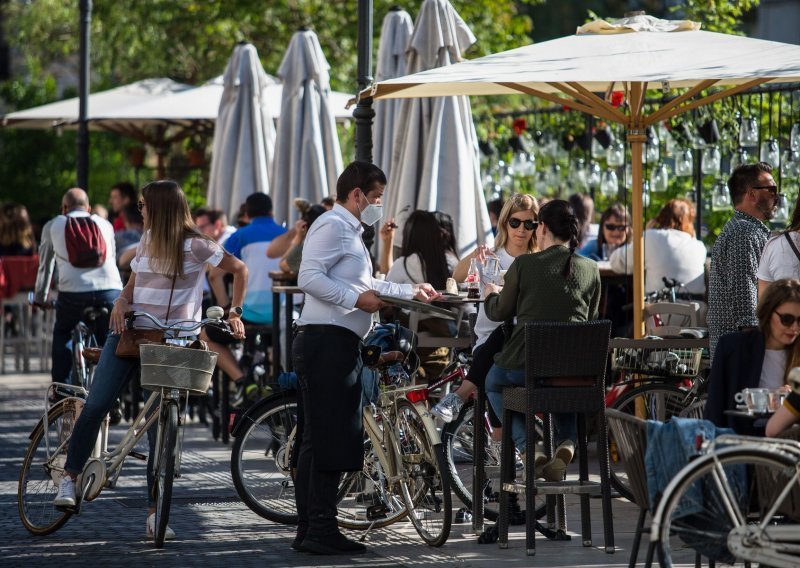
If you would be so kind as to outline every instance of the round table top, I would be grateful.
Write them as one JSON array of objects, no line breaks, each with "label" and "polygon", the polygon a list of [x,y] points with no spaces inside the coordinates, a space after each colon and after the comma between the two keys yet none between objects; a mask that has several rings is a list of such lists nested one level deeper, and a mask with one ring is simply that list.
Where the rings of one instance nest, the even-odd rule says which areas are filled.
[{"label": "round table top", "polygon": [[378,294],[378,298],[384,302],[413,311],[446,319],[455,320],[457,316],[449,310],[427,303],[412,299],[406,299],[398,297]]}]

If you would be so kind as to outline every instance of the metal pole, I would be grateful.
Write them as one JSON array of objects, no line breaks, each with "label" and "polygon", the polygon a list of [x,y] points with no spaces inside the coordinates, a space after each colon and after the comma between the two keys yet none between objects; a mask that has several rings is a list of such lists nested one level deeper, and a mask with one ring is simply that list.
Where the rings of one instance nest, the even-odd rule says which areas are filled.
[{"label": "metal pole", "polygon": [[77,138],[77,185],[88,192],[89,172],[88,173],[89,161],[88,104],[90,76],[90,33],[92,4],[91,0],[80,0],[80,50],[79,89],[79,128]]},{"label": "metal pole", "polygon": [[696,203],[696,217],[695,222],[696,238],[702,241],[702,235],[703,203],[703,186],[704,176],[702,172],[702,156],[703,152],[700,148],[696,150],[695,171],[695,177],[696,193],[695,197]]},{"label": "metal pole", "polygon": [[[373,0],[358,0],[358,7],[357,72],[358,91],[360,92],[372,84],[372,45],[373,23]],[[371,98],[360,98],[353,113],[356,125],[355,136],[355,160],[372,162],[372,150],[373,146],[372,135],[372,125],[375,114]]]}]

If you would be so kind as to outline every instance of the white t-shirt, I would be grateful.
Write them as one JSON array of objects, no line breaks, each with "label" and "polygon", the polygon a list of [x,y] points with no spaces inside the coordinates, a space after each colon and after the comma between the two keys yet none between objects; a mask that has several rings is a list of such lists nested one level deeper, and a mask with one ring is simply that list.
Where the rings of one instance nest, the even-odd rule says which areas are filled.
[{"label": "white t-shirt", "polygon": [[[400,257],[395,260],[386,276],[387,281],[398,283],[419,284],[428,281],[423,272],[420,257],[415,253],[407,257]],[[448,273],[452,274],[455,267],[458,263],[458,258],[450,252],[446,252],[446,257]]]},{"label": "white t-shirt", "polygon": [[786,349],[781,349],[775,350],[766,348],[758,387],[773,390],[780,388],[784,385],[784,376],[786,363],[787,353]]},{"label": "white t-shirt", "polygon": [[[485,342],[488,337],[502,322],[496,322],[489,319],[485,314],[482,303],[478,311],[475,327],[476,340],[475,349]],[[504,248],[494,251],[500,262],[501,270],[508,270],[515,258],[508,253]]]},{"label": "white t-shirt", "polygon": [[[694,294],[705,294],[704,269],[707,253],[704,243],[685,232],[673,229],[647,229],[644,233],[645,273],[645,293],[658,291],[664,288],[663,277],[672,278],[684,284],[686,292]],[[615,250],[609,260],[612,271],[629,275],[633,272],[633,246],[626,244]]]},{"label": "white t-shirt", "polygon": [[[757,279],[770,282],[786,278],[800,278],[800,262],[783,233],[770,239],[764,247],[757,272]],[[796,232],[790,232],[789,235],[800,251],[800,235]]]}]

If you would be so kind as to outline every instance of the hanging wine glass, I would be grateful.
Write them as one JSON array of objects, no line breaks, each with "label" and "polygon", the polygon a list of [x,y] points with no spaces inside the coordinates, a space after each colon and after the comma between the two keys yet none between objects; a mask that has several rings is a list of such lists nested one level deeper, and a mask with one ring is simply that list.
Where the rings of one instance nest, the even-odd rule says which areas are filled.
[{"label": "hanging wine glass", "polygon": [[602,178],[601,173],[602,173],[600,167],[598,163],[594,161],[590,161],[587,167],[587,185],[591,188],[595,188],[599,187]]},{"label": "hanging wine glass", "polygon": [[788,178],[789,177],[793,177],[800,174],[800,152],[789,149],[785,149],[784,152],[781,164],[781,171],[782,177]]},{"label": "hanging wine glass", "polygon": [[709,146],[703,149],[701,165],[702,167],[702,173],[706,175],[716,175],[720,172],[721,158],[721,154],[719,148],[715,146]]},{"label": "hanging wine glass", "polygon": [[602,194],[607,197],[615,197],[618,192],[618,179],[616,173],[613,169],[607,169],[603,174],[600,189]]},{"label": "hanging wine glass", "polygon": [[777,206],[772,221],[780,223],[787,223],[789,218],[788,211],[786,195],[781,192],[778,196]]},{"label": "hanging wine glass", "polygon": [[755,117],[742,117],[740,121],[739,142],[740,146],[753,147],[758,145],[759,135],[759,127],[758,122]]},{"label": "hanging wine glass", "polygon": [[795,122],[792,127],[790,137],[790,146],[792,150],[800,152],[800,122]]},{"label": "hanging wine glass", "polygon": [[712,201],[712,210],[719,211],[730,209],[731,205],[731,198],[726,183],[722,180],[717,180],[714,187]]},{"label": "hanging wine glass", "polygon": [[749,154],[745,148],[740,147],[733,153],[731,157],[729,169],[729,173],[732,174],[735,169],[739,166],[748,163],[750,159]]},{"label": "hanging wine glass", "polygon": [[780,155],[779,145],[776,139],[772,138],[768,138],[762,142],[760,150],[760,161],[765,162],[773,166],[777,165],[779,163]]},{"label": "hanging wine glass", "polygon": [[683,177],[693,175],[693,154],[692,150],[687,148],[680,151],[676,157],[675,168],[676,175]]},{"label": "hanging wine glass", "polygon": [[608,148],[606,157],[608,166],[611,167],[617,167],[622,166],[625,162],[625,147],[623,142],[619,140],[615,140]]},{"label": "hanging wine glass", "polygon": [[650,178],[650,186],[653,192],[662,193],[668,191],[669,174],[668,169],[665,163],[659,162],[652,170]]}]

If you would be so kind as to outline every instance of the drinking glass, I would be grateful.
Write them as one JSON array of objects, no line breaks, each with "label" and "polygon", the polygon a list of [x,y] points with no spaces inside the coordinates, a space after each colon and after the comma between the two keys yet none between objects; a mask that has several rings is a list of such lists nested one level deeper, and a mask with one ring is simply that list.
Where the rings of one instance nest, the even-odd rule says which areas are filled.
[{"label": "drinking glass", "polygon": [[719,148],[715,146],[705,147],[702,153],[702,173],[706,175],[714,175],[719,173],[721,162],[721,156]]},{"label": "drinking glass", "polygon": [[758,145],[759,133],[759,127],[758,122],[755,117],[743,117],[740,121],[739,142],[741,146],[753,147]]},{"label": "drinking glass", "polygon": [[666,192],[668,189],[669,176],[667,167],[665,163],[661,162],[652,169],[650,180],[651,184],[650,186],[654,192]]},{"label": "drinking glass", "polygon": [[500,284],[500,276],[501,268],[498,257],[488,256],[484,261],[482,271],[485,283]]},{"label": "drinking glass", "polygon": [[609,169],[604,172],[602,181],[600,187],[601,192],[604,196],[613,197],[617,195],[618,191],[618,179],[616,174],[613,169]]},{"label": "drinking glass", "polygon": [[763,141],[760,150],[760,160],[769,164],[774,167],[779,163],[780,157],[780,152],[777,140],[773,138],[768,139]]},{"label": "drinking glass", "polygon": [[684,177],[693,175],[693,153],[691,149],[683,149],[676,158],[675,170],[677,176]]},{"label": "drinking glass", "polygon": [[619,140],[615,140],[609,147],[607,151],[607,162],[609,167],[617,167],[622,166],[625,162],[625,147],[623,142]]}]

